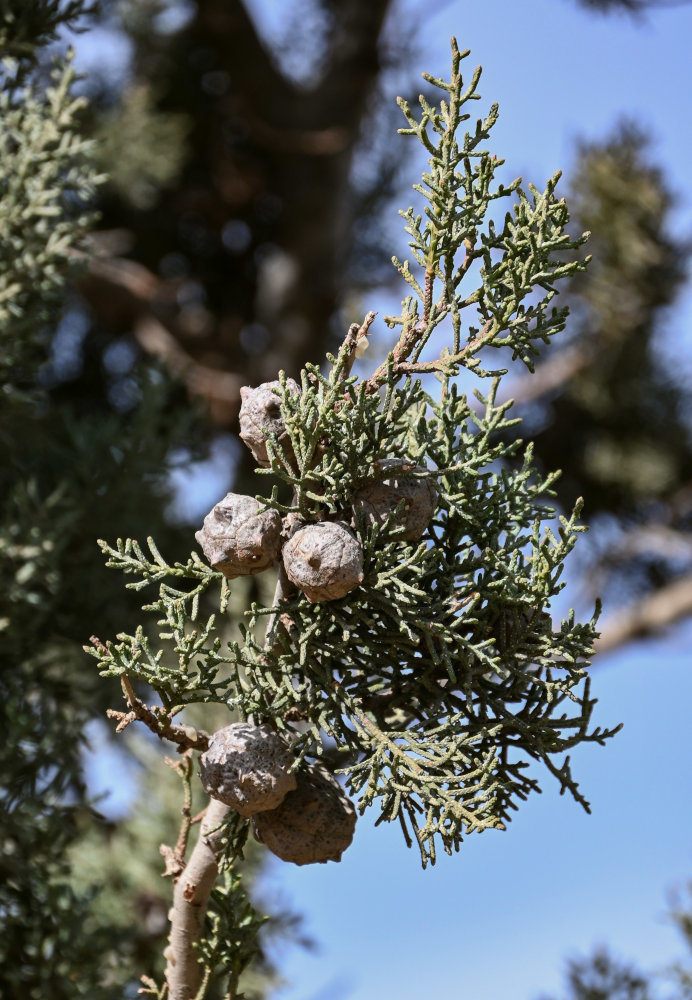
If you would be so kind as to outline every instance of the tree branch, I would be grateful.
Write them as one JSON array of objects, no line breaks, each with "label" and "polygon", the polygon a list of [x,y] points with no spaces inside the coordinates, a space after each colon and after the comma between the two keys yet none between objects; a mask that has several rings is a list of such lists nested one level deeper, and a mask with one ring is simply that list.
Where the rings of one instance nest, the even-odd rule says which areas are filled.
[{"label": "tree branch", "polygon": [[200,939],[209,898],[218,873],[218,860],[223,844],[221,825],[230,807],[215,799],[211,799],[201,826],[200,837],[175,887],[168,947],[164,953],[167,960],[166,979],[168,986],[168,1000],[194,1000],[202,978],[202,968],[195,953],[194,944]]},{"label": "tree branch", "polygon": [[[202,968],[197,959],[194,944],[200,940],[209,897],[218,873],[218,860],[223,844],[223,833],[219,828],[230,808],[212,797],[201,826],[199,839],[176,884],[170,918],[171,926],[168,946],[163,954],[167,961],[166,978],[168,985],[168,1000],[194,1000],[202,979]],[[283,626],[278,611],[269,617],[264,648],[270,649],[277,641]],[[281,566],[272,603],[277,607],[291,594],[291,586]]]},{"label": "tree branch", "polygon": [[[467,357],[472,357],[486,343],[490,341],[496,336],[498,331],[493,328],[493,320],[488,320],[474,340],[468,343],[456,354],[449,354],[428,362],[411,362],[407,360],[423,334],[420,328],[421,324],[405,325],[398,342],[392,352],[394,375],[428,374],[437,371],[455,374],[455,366],[464,362]],[[380,365],[366,383],[366,392],[371,393],[375,392],[387,381],[389,360]]]},{"label": "tree branch", "polygon": [[[282,102],[295,97],[297,92],[291,80],[282,74],[263,43],[242,0],[197,0],[197,15],[194,28],[200,35],[214,40],[223,39],[225,44],[218,49],[219,67],[233,73],[234,86],[243,96],[263,117],[272,114],[277,94],[282,95]],[[245,67],[245,72],[236,72],[239,66]]]},{"label": "tree branch", "polygon": [[[137,697],[128,676],[122,673],[121,680],[124,694],[130,711],[125,713],[111,709],[107,710],[107,716],[120,720],[116,731],[120,732],[135,720],[142,721],[157,737],[167,739],[177,744],[181,752],[191,749],[204,751],[208,748],[209,736],[206,732],[187,725],[179,726],[174,724],[162,706],[149,707]],[[92,645],[104,648],[102,643],[95,637],[91,637]]]},{"label": "tree branch", "polygon": [[171,374],[183,381],[190,395],[203,400],[207,405],[210,417],[215,424],[226,425],[238,415],[241,402],[240,389],[247,381],[246,377],[227,371],[212,368],[197,361],[184,350],[174,335],[153,315],[141,316],[134,326],[134,335],[141,347],[149,354],[159,359]]},{"label": "tree branch", "polygon": [[567,382],[586,368],[594,361],[597,351],[590,347],[567,347],[554,354],[536,368],[534,373],[512,379],[507,389],[507,394],[517,403],[531,403],[563,387]]},{"label": "tree branch", "polygon": [[633,640],[657,634],[666,628],[692,615],[692,573],[667,585],[632,605],[606,622],[599,639],[595,642],[595,652],[601,654],[610,651]]},{"label": "tree branch", "polygon": [[203,399],[208,406],[212,420],[222,426],[236,417],[240,407],[240,389],[246,382],[246,377],[200,363],[182,347],[179,338],[155,315],[155,303],[173,298],[173,291],[144,265],[130,259],[96,254],[88,258],[88,273],[81,289],[90,302],[105,289],[109,312],[123,319],[122,325],[130,326],[138,343],[147,354],[160,360],[169,372],[185,384],[191,396]]},{"label": "tree branch", "polygon": [[351,372],[353,364],[358,354],[358,346],[365,340],[365,346],[367,346],[367,335],[370,327],[376,318],[376,312],[370,311],[366,315],[361,325],[354,323],[350,326],[342,346],[347,349],[348,355],[341,374],[341,380],[348,378]]},{"label": "tree branch", "polygon": [[[237,281],[244,293],[233,298],[222,292],[206,312],[203,328],[187,330],[188,311],[177,303],[178,281],[159,277],[131,261],[115,263],[111,254],[93,263],[81,289],[98,317],[109,330],[134,334],[141,345],[183,378],[191,394],[204,398],[217,425],[233,424],[239,409],[239,387],[272,379],[280,368],[294,375],[306,361],[319,358],[330,344],[330,323],[344,285],[344,252],[352,237],[355,193],[349,178],[368,103],[380,70],[381,30],[392,0],[346,0],[334,6],[323,77],[311,88],[300,87],[283,74],[257,30],[243,0],[198,0],[196,18],[186,31],[194,48],[202,45],[213,53],[215,69],[228,72],[233,82],[227,93],[204,104],[211,116],[211,133],[200,126],[193,178],[184,180],[170,211],[177,215],[190,203],[203,204],[208,227],[220,238],[225,222],[242,217],[262,193],[282,208],[272,225],[271,240],[276,248]],[[236,347],[238,332],[247,321],[259,322],[270,333],[270,346],[258,355]],[[222,286],[223,258],[199,261],[193,254],[191,275],[204,281],[209,270]],[[230,128],[242,137],[241,147],[218,137]]]},{"label": "tree branch", "polygon": [[327,70],[311,98],[314,112],[318,112],[320,119],[326,107],[330,109],[334,120],[356,129],[361,120],[365,102],[370,93],[372,85],[380,70],[379,39],[392,0],[342,0],[334,9],[335,16],[330,41]]}]

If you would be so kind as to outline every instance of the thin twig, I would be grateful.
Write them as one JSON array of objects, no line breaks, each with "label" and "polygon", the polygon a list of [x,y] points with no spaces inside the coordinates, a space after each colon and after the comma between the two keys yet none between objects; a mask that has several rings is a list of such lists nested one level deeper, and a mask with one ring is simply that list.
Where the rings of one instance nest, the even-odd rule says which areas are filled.
[{"label": "thin twig", "polygon": [[186,750],[181,761],[176,761],[166,758],[166,763],[174,769],[182,779],[184,791],[184,801],[181,810],[182,817],[180,830],[175,847],[171,848],[167,845],[161,844],[159,850],[165,861],[164,877],[171,875],[178,877],[185,867],[185,856],[187,849],[189,834],[192,823],[191,813],[192,793],[191,787],[192,765],[191,750]]},{"label": "thin twig", "polygon": [[[427,374],[438,371],[447,372],[474,354],[485,344],[493,340],[497,333],[493,320],[487,320],[478,335],[458,352],[427,362],[412,362],[407,359],[421,335],[418,326],[405,328],[396,347],[392,353],[393,361],[393,371],[395,375]],[[365,392],[370,393],[377,391],[387,380],[389,376],[388,362],[384,362],[365,383]]]},{"label": "thin twig", "polygon": [[[163,706],[149,707],[138,698],[127,675],[121,674],[122,687],[130,712],[124,713],[109,709],[106,715],[120,720],[117,729],[118,733],[136,719],[141,720],[157,737],[167,739],[177,744],[180,752],[190,749],[203,751],[208,748],[210,736],[207,732],[188,725],[180,726],[173,724],[169,716]],[[98,648],[105,648],[98,638],[92,636],[90,642]]]},{"label": "thin twig", "polygon": [[[120,674],[120,680],[129,712],[119,712],[112,708],[107,709],[106,714],[110,719],[118,719],[116,732],[119,733],[137,719],[161,739],[165,739],[177,744],[180,754],[187,750],[206,750],[209,745],[209,734],[202,729],[197,729],[193,726],[175,726],[163,705],[156,705],[151,708],[138,698],[127,674]],[[94,647],[106,654],[109,649],[93,634],[89,640]]]},{"label": "thin twig", "polygon": [[373,310],[366,314],[362,324],[354,323],[350,326],[342,346],[348,353],[340,377],[342,381],[348,378],[351,372],[353,364],[357,355],[358,344],[365,338],[366,338],[370,327],[376,318],[376,314]]},{"label": "thin twig", "polygon": [[425,274],[425,290],[423,304],[423,321],[427,327],[429,322],[432,305],[432,301],[435,275],[433,268],[427,267]]}]

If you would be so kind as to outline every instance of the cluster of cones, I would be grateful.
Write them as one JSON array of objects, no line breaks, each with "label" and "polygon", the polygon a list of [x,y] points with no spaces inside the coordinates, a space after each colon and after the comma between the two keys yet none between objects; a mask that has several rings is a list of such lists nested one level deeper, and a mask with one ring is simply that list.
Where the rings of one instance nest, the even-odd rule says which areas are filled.
[{"label": "cluster of cones", "polygon": [[[313,603],[340,599],[360,585],[364,579],[363,549],[355,528],[356,524],[388,523],[394,539],[414,542],[421,538],[437,506],[437,493],[425,470],[406,459],[387,458],[376,462],[376,477],[355,491],[349,508],[331,519],[304,522],[293,513],[284,518],[274,509],[262,510],[256,498],[229,492],[205,518],[203,527],[195,536],[211,566],[229,578],[260,573],[281,559],[288,579]],[[357,812],[337,780],[320,762],[291,769],[294,759],[286,740],[269,726],[237,721],[214,734],[200,760],[200,776],[206,792],[251,820],[255,837],[282,859],[300,865],[339,859],[353,839]],[[279,381],[241,390],[240,435],[261,467],[270,466],[266,439],[270,434],[289,456],[293,455],[280,407]],[[298,384],[288,379],[289,392],[299,393]]]},{"label": "cluster of cones", "polygon": [[[416,541],[420,539],[437,507],[437,494],[430,478],[424,478],[426,470],[403,458],[387,458],[376,462],[376,478],[359,488],[352,497],[350,509],[342,511],[332,519],[303,523],[293,514],[284,518],[274,509],[260,510],[260,503],[252,497],[229,492],[205,518],[203,527],[195,536],[210,564],[229,578],[261,572],[281,558],[288,577],[312,603],[341,599],[363,581],[363,549],[354,527],[357,522],[382,524],[397,510],[392,529],[397,540]],[[287,451],[291,449],[281,412],[277,381],[252,389],[245,387],[241,390],[240,434],[260,466],[268,467],[267,435],[271,434]],[[300,390],[295,382],[288,380],[289,390],[296,393]]]}]

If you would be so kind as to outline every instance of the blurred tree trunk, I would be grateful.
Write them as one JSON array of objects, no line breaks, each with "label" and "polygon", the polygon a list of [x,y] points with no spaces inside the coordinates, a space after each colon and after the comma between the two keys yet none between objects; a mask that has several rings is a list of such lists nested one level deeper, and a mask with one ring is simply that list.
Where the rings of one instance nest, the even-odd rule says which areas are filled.
[{"label": "blurred tree trunk", "polygon": [[[283,73],[261,39],[241,0],[199,0],[196,15],[190,24],[169,40],[143,31],[136,40],[135,85],[154,88],[157,98],[148,113],[188,121],[187,154],[175,186],[148,200],[131,201],[132,187],[122,182],[118,162],[111,159],[115,187],[104,205],[104,228],[125,231],[130,250],[127,262],[103,255],[82,288],[98,320],[116,334],[133,330],[142,347],[162,357],[185,377],[192,393],[204,397],[216,424],[232,423],[239,405],[239,386],[275,378],[280,368],[294,375],[306,361],[319,359],[330,345],[335,313],[342,301],[358,208],[350,175],[365,116],[380,72],[380,39],[390,0],[352,0],[318,5],[327,21],[325,46],[317,81],[302,85]],[[124,117],[113,116],[110,143],[116,148]],[[164,150],[143,146],[134,154],[137,159],[165,155]],[[141,128],[143,142],[160,132]]]}]

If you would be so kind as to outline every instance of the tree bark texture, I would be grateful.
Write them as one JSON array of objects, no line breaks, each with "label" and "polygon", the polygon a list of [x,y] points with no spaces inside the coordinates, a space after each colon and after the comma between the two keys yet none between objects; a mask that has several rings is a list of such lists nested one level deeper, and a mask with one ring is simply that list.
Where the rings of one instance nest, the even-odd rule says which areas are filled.
[{"label": "tree bark texture", "polygon": [[166,978],[169,1000],[193,1000],[200,985],[203,971],[193,945],[200,939],[209,897],[218,874],[217,860],[222,838],[218,829],[230,807],[212,798],[201,824],[199,839],[188,861],[175,886],[168,948],[165,953],[167,958]]}]

